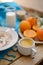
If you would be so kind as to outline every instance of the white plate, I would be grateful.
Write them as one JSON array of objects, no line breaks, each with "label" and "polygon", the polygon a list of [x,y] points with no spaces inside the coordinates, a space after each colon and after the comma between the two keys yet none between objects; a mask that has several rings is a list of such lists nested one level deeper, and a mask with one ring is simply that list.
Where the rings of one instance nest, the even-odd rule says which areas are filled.
[{"label": "white plate", "polygon": [[8,30],[6,29],[10,29],[10,31],[9,32],[12,37],[12,39],[10,43],[5,45],[6,46],[0,47],[0,51],[5,50],[11,47],[16,44],[16,43],[18,39],[18,35],[16,31],[14,29],[5,27],[0,27],[0,32],[3,31],[1,32]]},{"label": "white plate", "polygon": [[[40,41],[36,39],[34,39],[36,44],[43,44],[43,41]],[[23,34],[21,32],[19,28],[18,33],[21,38],[24,38]]]}]

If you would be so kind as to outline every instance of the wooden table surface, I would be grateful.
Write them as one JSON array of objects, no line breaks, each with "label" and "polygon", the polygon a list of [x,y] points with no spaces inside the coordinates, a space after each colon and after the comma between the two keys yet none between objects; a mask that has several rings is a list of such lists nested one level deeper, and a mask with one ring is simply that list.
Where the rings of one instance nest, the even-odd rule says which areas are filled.
[{"label": "wooden table surface", "polygon": [[[34,59],[31,58],[31,56],[28,56],[26,57],[22,55],[17,51],[12,50],[8,52],[8,54],[12,54],[16,55],[16,57],[12,57],[7,55],[5,56],[4,57],[0,62],[0,65],[36,65],[40,63],[43,59],[43,45],[36,45],[36,48],[37,52]],[[14,46],[13,49],[15,48]]]},{"label": "wooden table surface", "polygon": [[[43,59],[43,45],[38,45],[36,46],[37,52],[34,59],[31,58],[31,56],[27,56],[27,57],[21,55],[20,53],[12,51],[9,51],[8,54],[15,54],[17,56],[15,58],[7,56],[7,54],[4,58],[6,59],[2,59],[0,62],[0,65],[38,65]],[[11,61],[9,60],[14,59]]]}]

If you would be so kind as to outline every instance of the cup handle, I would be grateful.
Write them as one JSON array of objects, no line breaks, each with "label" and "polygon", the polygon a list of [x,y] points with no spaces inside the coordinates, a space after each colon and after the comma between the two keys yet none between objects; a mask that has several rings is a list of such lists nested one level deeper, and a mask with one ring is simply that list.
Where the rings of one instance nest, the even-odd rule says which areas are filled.
[{"label": "cup handle", "polygon": [[32,48],[31,58],[32,57],[33,59],[37,51],[35,50],[37,49]]}]

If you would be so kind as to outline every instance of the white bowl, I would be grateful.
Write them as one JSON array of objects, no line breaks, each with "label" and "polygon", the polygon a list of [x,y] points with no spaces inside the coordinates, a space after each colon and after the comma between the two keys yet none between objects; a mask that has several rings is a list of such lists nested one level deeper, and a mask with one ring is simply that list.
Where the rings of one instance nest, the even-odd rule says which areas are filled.
[{"label": "white bowl", "polygon": [[11,29],[8,31],[9,33],[12,37],[12,39],[10,43],[5,45],[6,46],[0,47],[0,51],[6,50],[7,49],[11,47],[16,44],[16,43],[18,40],[18,35],[16,31],[14,29],[5,27],[0,27],[0,32],[3,31],[1,32],[8,30],[6,29]]}]

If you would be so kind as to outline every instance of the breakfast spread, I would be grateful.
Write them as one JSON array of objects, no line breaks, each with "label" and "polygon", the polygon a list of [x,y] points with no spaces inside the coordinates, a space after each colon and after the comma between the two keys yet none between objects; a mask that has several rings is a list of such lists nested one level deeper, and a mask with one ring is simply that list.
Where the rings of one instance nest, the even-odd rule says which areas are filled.
[{"label": "breakfast spread", "polygon": [[[33,38],[34,39],[37,38],[39,41],[43,41],[43,25],[42,22],[40,21],[41,20],[35,17],[28,17],[27,20],[23,20],[20,22],[20,27],[19,28],[20,28],[20,31],[23,36],[27,38]],[[39,20],[39,21],[38,20]],[[39,25],[40,24],[40,25]]]},{"label": "breakfast spread", "polygon": [[[20,23],[19,29],[21,34],[22,34],[23,37],[27,38],[31,38],[35,40],[36,38],[40,41],[43,41],[43,24],[42,20],[39,19],[41,18],[35,17],[30,16],[26,18],[26,12],[23,10],[21,10],[17,12],[17,14],[20,20],[21,18],[22,20]],[[11,38],[12,38],[10,34],[7,32],[0,32],[0,47],[2,47],[11,42]],[[12,12],[8,12],[6,15],[6,21],[9,27],[14,27],[15,25],[15,21],[16,23],[15,19],[16,21],[16,13]],[[25,39],[27,40],[22,40],[21,43],[22,46],[27,47],[32,45],[32,41]],[[25,44],[25,42],[26,42],[26,43]]]}]

